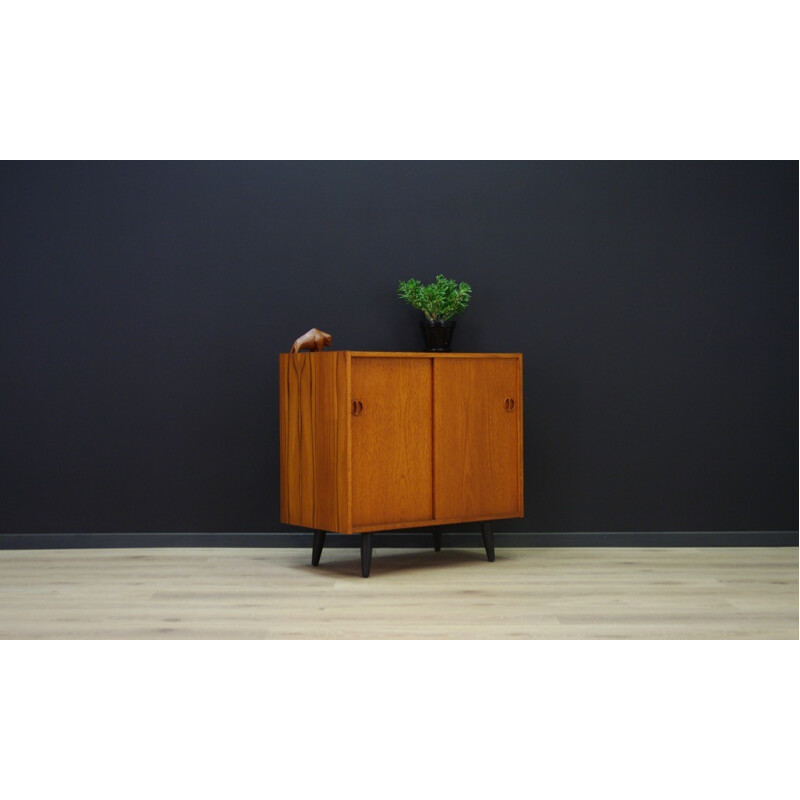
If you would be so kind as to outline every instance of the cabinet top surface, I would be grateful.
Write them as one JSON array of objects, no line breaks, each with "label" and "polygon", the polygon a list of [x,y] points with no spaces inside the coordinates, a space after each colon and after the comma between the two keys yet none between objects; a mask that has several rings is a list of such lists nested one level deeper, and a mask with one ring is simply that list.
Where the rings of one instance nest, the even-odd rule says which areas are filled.
[{"label": "cabinet top surface", "polygon": [[345,353],[352,357],[383,357],[422,358],[522,358],[522,353],[473,353],[451,352],[439,352],[417,351],[413,352],[391,351],[365,351],[345,350],[341,351],[330,350],[317,352],[303,351],[293,355],[304,356],[310,355],[317,356],[335,355]]}]

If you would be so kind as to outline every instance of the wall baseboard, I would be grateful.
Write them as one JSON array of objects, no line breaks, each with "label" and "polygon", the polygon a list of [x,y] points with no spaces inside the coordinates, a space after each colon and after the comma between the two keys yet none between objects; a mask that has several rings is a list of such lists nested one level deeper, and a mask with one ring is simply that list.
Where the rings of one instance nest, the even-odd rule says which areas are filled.
[{"label": "wall baseboard", "polygon": [[[0,550],[35,549],[185,547],[245,547],[249,548],[296,547],[311,548],[312,532],[272,533],[54,533],[0,534]],[[495,547],[785,547],[798,547],[798,531],[706,531],[702,532],[581,532],[559,533],[495,533]],[[374,547],[423,548],[432,547],[431,533],[416,531],[407,533],[374,533]],[[483,547],[478,533],[442,531],[442,547]],[[361,537],[328,533],[324,547],[357,547]]]}]

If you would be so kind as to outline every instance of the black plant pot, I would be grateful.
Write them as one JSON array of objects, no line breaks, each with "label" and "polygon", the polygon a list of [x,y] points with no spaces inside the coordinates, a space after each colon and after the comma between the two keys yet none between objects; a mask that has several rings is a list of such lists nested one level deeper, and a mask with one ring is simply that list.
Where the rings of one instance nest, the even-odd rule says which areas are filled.
[{"label": "black plant pot", "polygon": [[433,352],[450,352],[455,323],[454,319],[443,322],[432,322],[425,320],[420,323],[425,339],[426,350]]}]

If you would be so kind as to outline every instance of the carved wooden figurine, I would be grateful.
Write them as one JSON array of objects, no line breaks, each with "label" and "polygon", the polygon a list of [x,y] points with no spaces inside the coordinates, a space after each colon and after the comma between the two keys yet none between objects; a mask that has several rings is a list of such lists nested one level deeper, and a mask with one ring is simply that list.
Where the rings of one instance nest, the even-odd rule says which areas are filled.
[{"label": "carved wooden figurine", "polygon": [[320,351],[326,346],[330,346],[332,339],[331,335],[316,328],[312,328],[300,337],[296,339],[290,351],[292,353],[297,353],[302,350]]}]

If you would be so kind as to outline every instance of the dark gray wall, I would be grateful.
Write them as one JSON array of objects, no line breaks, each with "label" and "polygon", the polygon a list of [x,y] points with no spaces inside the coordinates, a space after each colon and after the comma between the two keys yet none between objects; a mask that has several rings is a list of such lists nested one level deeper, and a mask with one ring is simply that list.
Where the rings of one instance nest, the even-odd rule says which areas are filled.
[{"label": "dark gray wall", "polygon": [[474,285],[473,305],[458,321],[454,346],[463,351],[523,351],[525,359],[525,452],[527,517],[497,526],[506,531],[617,531],[792,530],[798,526],[798,163],[4,163],[0,167],[1,532],[285,531],[278,518],[277,354],[311,325],[333,332],[336,349],[421,349],[417,315],[393,296],[398,279],[444,274]]}]

